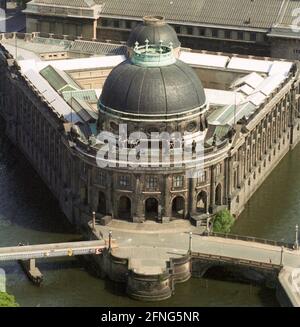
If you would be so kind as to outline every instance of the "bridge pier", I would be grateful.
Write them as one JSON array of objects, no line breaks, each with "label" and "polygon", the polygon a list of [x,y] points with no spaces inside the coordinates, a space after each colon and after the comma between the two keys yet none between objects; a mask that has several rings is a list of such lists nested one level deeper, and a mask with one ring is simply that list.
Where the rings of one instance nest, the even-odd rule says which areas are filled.
[{"label": "bridge pier", "polygon": [[27,260],[20,260],[19,262],[23,270],[27,276],[30,281],[35,285],[40,286],[43,280],[43,276],[41,272],[37,266],[36,265],[36,259],[31,259]]}]

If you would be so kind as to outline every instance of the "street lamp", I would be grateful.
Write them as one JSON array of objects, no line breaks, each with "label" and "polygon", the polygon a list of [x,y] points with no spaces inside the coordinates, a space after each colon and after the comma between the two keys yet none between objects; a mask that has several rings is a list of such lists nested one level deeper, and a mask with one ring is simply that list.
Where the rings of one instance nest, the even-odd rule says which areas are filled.
[{"label": "street lamp", "polygon": [[284,250],[284,246],[281,246],[281,255],[280,262],[280,266],[283,267],[283,260]]},{"label": "street lamp", "polygon": [[299,250],[299,227],[297,223],[295,231],[296,232],[295,239],[295,249],[298,250]]},{"label": "street lamp", "polygon": [[92,226],[94,232],[96,229],[96,212],[93,212],[92,215]]},{"label": "street lamp", "polygon": [[192,250],[192,237],[193,233],[191,231],[189,234],[189,254],[191,254]]},{"label": "street lamp", "polygon": [[109,231],[109,253],[111,250],[112,243],[111,245],[112,241],[112,231]]}]

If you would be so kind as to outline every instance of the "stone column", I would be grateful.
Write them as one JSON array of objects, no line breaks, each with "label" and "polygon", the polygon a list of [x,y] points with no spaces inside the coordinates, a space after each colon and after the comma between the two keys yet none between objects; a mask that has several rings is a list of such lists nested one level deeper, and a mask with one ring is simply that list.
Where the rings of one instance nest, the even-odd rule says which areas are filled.
[{"label": "stone column", "polygon": [[111,213],[113,220],[116,216],[117,218],[118,207],[118,203],[115,190],[114,187],[115,187],[114,183],[114,179],[113,174],[111,171],[108,175],[108,182],[110,186],[110,198],[109,209]]},{"label": "stone column", "polygon": [[106,196],[106,208],[107,214],[109,214],[113,216],[113,208],[112,210],[113,202],[113,193],[112,188],[113,186],[112,177],[110,173],[107,173],[106,178],[106,185],[107,189]]},{"label": "stone column", "polygon": [[234,173],[232,156],[230,154],[230,157],[226,159],[224,163],[225,165],[225,170],[224,168],[225,174],[225,185],[224,190],[225,194],[223,194],[223,199],[225,196],[226,202],[231,198],[231,195],[233,191],[233,183]]},{"label": "stone column", "polygon": [[191,215],[195,214],[196,212],[196,201],[197,203],[196,194],[196,189],[197,179],[196,177],[194,178],[190,178],[189,181],[189,211]]},{"label": "stone column", "polygon": [[172,216],[172,212],[171,208],[172,204],[170,204],[170,192],[171,186],[170,181],[170,177],[171,176],[168,175],[164,176],[164,197],[163,212],[163,217],[170,217]]},{"label": "stone column", "polygon": [[211,166],[210,171],[211,169],[211,174],[210,197],[210,204],[208,204],[208,207],[212,209],[213,210],[215,203],[215,170],[214,172],[215,167],[213,166]]},{"label": "stone column", "polygon": [[133,222],[141,222],[145,221],[144,202],[143,204],[142,197],[141,176],[139,175],[135,175],[136,179],[135,196],[135,200],[132,204],[134,208],[133,215]]}]

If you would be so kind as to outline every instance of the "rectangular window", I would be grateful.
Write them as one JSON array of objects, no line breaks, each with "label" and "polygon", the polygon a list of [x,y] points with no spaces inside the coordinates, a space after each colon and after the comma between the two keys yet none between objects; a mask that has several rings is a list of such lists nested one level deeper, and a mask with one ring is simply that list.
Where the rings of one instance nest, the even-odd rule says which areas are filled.
[{"label": "rectangular window", "polygon": [[157,189],[158,185],[158,177],[153,176],[149,176],[147,179],[147,184],[146,184],[148,189]]},{"label": "rectangular window", "polygon": [[197,184],[201,184],[206,182],[207,180],[207,172],[205,171],[199,171],[198,173],[197,180]]},{"label": "rectangular window", "polygon": [[98,185],[105,186],[106,184],[106,173],[102,171],[97,171],[96,176],[96,182]]},{"label": "rectangular window", "polygon": [[173,187],[176,188],[182,188],[183,186],[184,180],[184,176],[180,175],[176,176],[174,176],[173,179]]},{"label": "rectangular window", "polygon": [[87,187],[83,186],[82,186],[80,190],[80,193],[81,201],[84,205],[88,205],[88,191]]},{"label": "rectangular window", "polygon": [[126,21],[126,29],[131,29],[132,24],[131,21]]},{"label": "rectangular window", "polygon": [[187,27],[187,34],[192,35],[193,35],[193,27]]},{"label": "rectangular window", "polygon": [[53,22],[50,23],[49,32],[51,33],[55,33],[55,23]]},{"label": "rectangular window", "polygon": [[256,33],[255,32],[251,32],[250,35],[250,40],[252,41],[256,41]]},{"label": "rectangular window", "polygon": [[212,32],[212,37],[213,37],[217,38],[218,36],[218,30],[217,29],[213,29]]},{"label": "rectangular window", "polygon": [[108,19],[102,19],[102,26],[106,27],[107,25],[108,27],[109,21],[108,23]]},{"label": "rectangular window", "polygon": [[234,189],[238,188],[237,187],[237,172],[235,169],[234,174]]},{"label": "rectangular window", "polygon": [[122,187],[129,187],[130,185],[130,177],[126,175],[123,175],[119,177],[119,185]]},{"label": "rectangular window", "polygon": [[199,28],[199,35],[201,36],[205,36],[205,29],[203,28]]},{"label": "rectangular window", "polygon": [[231,39],[231,31],[229,30],[225,30],[225,39]]},{"label": "rectangular window", "polygon": [[114,28],[119,28],[120,24],[119,20],[114,20],[113,23]]},{"label": "rectangular window", "polygon": [[244,39],[244,35],[243,31],[238,31],[238,40],[243,40]]}]

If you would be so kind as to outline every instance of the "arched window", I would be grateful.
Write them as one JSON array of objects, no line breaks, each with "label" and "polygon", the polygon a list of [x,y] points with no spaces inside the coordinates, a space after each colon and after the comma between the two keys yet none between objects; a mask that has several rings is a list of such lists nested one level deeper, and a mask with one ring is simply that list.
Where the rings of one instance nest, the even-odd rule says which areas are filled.
[{"label": "arched window", "polygon": [[119,200],[118,213],[118,217],[121,219],[130,219],[131,217],[131,201],[128,197],[124,196],[121,196]]},{"label": "arched window", "polygon": [[158,205],[159,207],[158,200],[155,198],[150,198],[145,201],[145,218],[148,219],[158,219]]},{"label": "arched window", "polygon": [[197,212],[201,214],[207,213],[207,193],[203,191],[202,191],[198,194],[197,198],[197,202],[196,209],[197,207]]},{"label": "arched window", "polygon": [[98,201],[98,210],[97,208],[98,213],[105,215],[106,213],[106,197],[104,193],[103,192],[99,192]]},{"label": "arched window", "polygon": [[185,199],[181,196],[177,196],[179,197],[174,198],[172,202],[172,215],[173,217],[178,218],[184,219],[185,217]]},{"label": "arched window", "polygon": [[222,205],[222,188],[221,184],[218,184],[217,188],[216,186],[215,195],[215,204],[218,205]]}]

